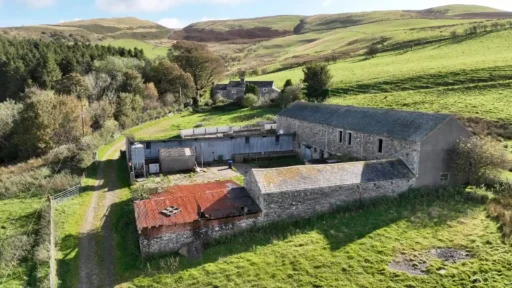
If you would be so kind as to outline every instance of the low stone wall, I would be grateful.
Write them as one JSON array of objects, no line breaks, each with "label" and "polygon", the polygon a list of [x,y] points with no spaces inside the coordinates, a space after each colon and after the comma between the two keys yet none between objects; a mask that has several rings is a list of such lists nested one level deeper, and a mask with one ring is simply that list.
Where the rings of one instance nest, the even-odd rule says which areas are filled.
[{"label": "low stone wall", "polygon": [[316,214],[329,211],[338,206],[347,204],[352,202],[371,199],[382,196],[395,196],[409,189],[415,185],[415,180],[403,179],[405,180],[398,180],[346,185],[331,187],[311,188],[306,190],[284,191],[268,193],[262,193],[250,183],[247,187],[248,191],[264,211],[261,221],[265,223],[293,218],[301,218],[310,217]]},{"label": "low stone wall", "polygon": [[233,218],[215,220],[197,221],[192,223],[176,226],[165,226],[155,227],[147,229],[143,229],[139,235],[139,243],[142,257],[145,257],[176,252],[188,244],[197,241],[207,242],[215,238],[226,235],[239,232],[252,227],[260,221],[261,213]]}]

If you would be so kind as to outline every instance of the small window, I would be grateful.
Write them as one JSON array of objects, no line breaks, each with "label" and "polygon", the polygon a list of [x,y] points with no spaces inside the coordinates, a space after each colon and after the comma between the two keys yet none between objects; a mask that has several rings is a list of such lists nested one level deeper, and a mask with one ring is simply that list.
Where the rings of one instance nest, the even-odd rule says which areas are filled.
[{"label": "small window", "polygon": [[250,137],[245,137],[245,144],[248,145],[250,144]]},{"label": "small window", "polygon": [[151,142],[146,142],[146,149],[149,150],[151,149]]},{"label": "small window", "polygon": [[450,175],[449,173],[445,172],[446,173],[441,173],[440,176],[441,183],[442,182],[444,183],[449,181]]},{"label": "small window", "polygon": [[383,153],[383,139],[378,139],[378,153]]},{"label": "small window", "polygon": [[263,88],[263,92],[267,92],[268,89],[267,88]]},{"label": "small window", "polygon": [[348,139],[347,138],[347,143],[350,147],[352,144],[352,132],[348,132],[347,135],[348,133],[347,137]]},{"label": "small window", "polygon": [[277,146],[280,142],[280,135],[276,135],[275,138],[275,143]]},{"label": "small window", "polygon": [[233,89],[232,92],[232,94],[236,94],[236,89]]},{"label": "small window", "polygon": [[318,150],[315,146],[314,151],[315,154],[316,152],[317,154]]},{"label": "small window", "polygon": [[338,139],[339,143],[343,143],[343,130],[339,130],[338,133]]}]

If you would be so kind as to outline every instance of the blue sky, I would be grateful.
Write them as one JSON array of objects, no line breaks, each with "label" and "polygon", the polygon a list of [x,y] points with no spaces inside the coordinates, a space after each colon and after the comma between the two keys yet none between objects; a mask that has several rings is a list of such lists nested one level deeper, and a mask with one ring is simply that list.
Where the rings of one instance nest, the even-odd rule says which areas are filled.
[{"label": "blue sky", "polygon": [[216,19],[244,18],[284,14],[290,14],[311,15],[315,14],[400,9],[421,9],[450,4],[477,4],[512,11],[512,0],[432,0],[428,1],[416,0],[395,0],[391,1],[371,0],[346,1],[342,0],[0,0],[0,27],[42,24],[53,24],[61,22],[82,19],[120,17],[131,16],[160,23],[168,27],[179,28],[193,22]]}]

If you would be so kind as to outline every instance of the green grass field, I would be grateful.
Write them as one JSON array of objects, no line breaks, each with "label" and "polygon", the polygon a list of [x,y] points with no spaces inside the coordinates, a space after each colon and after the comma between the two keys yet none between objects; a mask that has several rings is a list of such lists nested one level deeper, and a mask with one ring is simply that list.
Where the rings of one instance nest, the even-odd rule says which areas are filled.
[{"label": "green grass field", "polygon": [[31,249],[34,244],[34,238],[33,234],[39,225],[39,220],[38,215],[39,209],[44,202],[42,198],[32,198],[28,199],[12,199],[0,201],[0,287],[26,287],[30,282],[29,278],[34,277],[33,272]]},{"label": "green grass field", "polygon": [[142,41],[131,39],[120,39],[116,40],[107,40],[100,43],[103,45],[111,45],[117,47],[122,47],[127,49],[131,49],[136,48],[144,50],[144,54],[149,58],[166,57],[168,49],[167,47],[162,47],[153,45]]},{"label": "green grass field", "polygon": [[[482,287],[505,287],[511,283],[512,271],[506,267],[510,266],[512,247],[502,242],[497,224],[486,216],[484,206],[464,199],[463,194],[442,191],[438,193],[409,193],[396,200],[381,201],[377,206],[369,206],[367,210],[323,215],[311,219],[256,229],[239,236],[220,240],[205,251],[202,260],[194,261],[179,257],[157,259],[133,269],[139,273],[144,269],[145,273],[130,282],[137,287],[365,287],[469,287],[476,284]],[[427,276],[415,276],[388,268],[389,263],[398,256],[428,261]],[[449,247],[463,249],[471,253],[472,259],[455,264],[445,263],[428,255],[431,249]]]},{"label": "green grass field", "polygon": [[247,108],[243,109],[235,105],[229,105],[201,113],[193,113],[187,112],[167,117],[148,126],[143,129],[138,128],[135,133],[136,139],[141,141],[150,139],[154,140],[159,139],[166,139],[178,136],[181,130],[193,128],[197,125],[207,127],[228,125],[235,126],[241,126],[255,123],[259,121],[272,120],[280,109],[274,108],[252,109]]},{"label": "green grass field", "polygon": [[[331,85],[333,97],[327,102],[338,104],[436,112],[454,113],[463,116],[476,116],[491,120],[502,120],[512,124],[512,111],[509,104],[512,99],[510,93],[512,74],[512,50],[508,49],[508,44],[512,39],[512,31],[509,30],[470,38],[462,38],[458,41],[451,41],[405,52],[384,53],[373,59],[354,58],[328,66],[334,77]],[[254,80],[274,80],[279,88],[287,78],[299,82],[302,77],[302,69],[293,69],[250,79]]]}]

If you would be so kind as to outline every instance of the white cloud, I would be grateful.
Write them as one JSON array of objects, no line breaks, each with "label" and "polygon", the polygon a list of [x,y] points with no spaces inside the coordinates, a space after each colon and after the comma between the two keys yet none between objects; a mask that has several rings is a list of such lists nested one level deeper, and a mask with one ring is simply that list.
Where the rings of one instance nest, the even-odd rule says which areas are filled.
[{"label": "white cloud", "polygon": [[72,22],[76,21],[80,21],[83,19],[77,18],[76,18],[72,20],[60,20],[59,23]]},{"label": "white cloud", "polygon": [[[118,13],[125,12],[159,12],[164,11],[172,7],[193,3],[197,3],[200,2],[204,3],[223,4],[237,4],[248,0],[96,0],[96,6],[100,9],[105,11]],[[45,1],[54,1],[52,0],[42,0]],[[32,1],[38,1],[36,0],[29,0]]]},{"label": "white cloud", "polygon": [[331,5],[334,1],[335,0],[326,0],[322,2],[322,6],[327,7]]},{"label": "white cloud", "polygon": [[211,21],[216,21],[227,20],[230,18],[215,18],[203,17],[200,22]]},{"label": "white cloud", "polygon": [[38,8],[50,6],[54,4],[57,0],[17,0],[15,1],[26,5],[33,8]]},{"label": "white cloud", "polygon": [[164,19],[160,19],[157,23],[168,28],[182,28],[188,25],[188,23],[186,23],[176,18],[162,18]]}]

